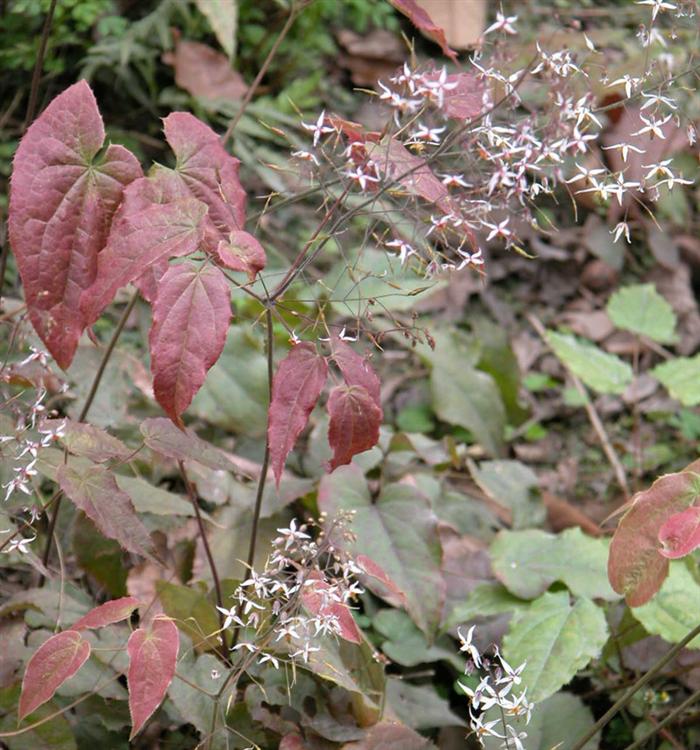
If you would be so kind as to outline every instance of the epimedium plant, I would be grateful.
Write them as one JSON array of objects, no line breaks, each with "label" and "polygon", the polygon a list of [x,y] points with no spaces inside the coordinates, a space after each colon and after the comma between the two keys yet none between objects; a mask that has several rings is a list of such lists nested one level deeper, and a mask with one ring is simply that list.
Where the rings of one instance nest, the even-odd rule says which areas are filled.
[{"label": "epimedium plant", "polygon": [[[371,448],[382,443],[381,383],[369,359],[350,345],[363,335],[377,345],[393,333],[435,344],[424,355],[443,420],[469,430],[491,456],[503,453],[505,411],[492,375],[471,368],[475,357],[459,336],[428,335],[392,316],[388,290],[418,294],[448,274],[470,269],[484,272],[486,242],[524,253],[522,236],[544,220],[537,203],[578,182],[575,192],[622,203],[626,193],[685,183],[661,160],[646,178],[626,179],[626,166],[592,168],[575,160],[598,138],[605,110],[587,85],[598,51],[586,36],[580,53],[540,46],[527,64],[499,43],[492,58],[476,55],[469,73],[409,62],[378,89],[377,98],[391,110],[380,132],[323,112],[303,127],[311,143],[292,153],[295,172],[305,171],[321,198],[321,218],[291,262],[269,272],[262,227],[249,233],[245,191],[223,137],[188,112],[173,112],[162,123],[175,167],[154,164],[146,173],[128,148],[106,144],[102,119],[88,83],[76,83],[54,99],[27,131],[15,155],[8,225],[31,324],[49,353],[36,349],[16,370],[18,379],[32,367],[48,379],[50,358],[65,370],[75,360],[80,340],[129,283],[137,288],[123,312],[77,420],[47,419],[44,389],[7,431],[17,462],[6,496],[33,495],[39,472],[58,487],[36,512],[51,511],[44,560],[33,560],[46,585],[15,596],[4,609],[35,607],[44,639],[28,659],[18,700],[20,721],[41,710],[72,679],[83,678],[81,694],[128,700],[133,739],[167,696],[182,717],[195,726],[204,746],[264,746],[269,731],[285,750],[304,747],[301,729],[349,748],[430,748],[428,740],[384,712],[386,696],[406,693],[384,674],[379,655],[349,608],[363,586],[397,611],[371,621],[378,633],[392,616],[419,652],[445,660],[444,633],[480,615],[515,612],[501,648],[486,655],[474,645],[474,630],[460,636],[469,679],[470,726],[480,741],[522,748],[533,701],[553,701],[543,715],[563,704],[558,690],[600,655],[610,634],[603,606],[625,593],[631,606],[647,601],[666,575],[658,539],[677,557],[697,547],[694,466],[635,498],[610,547],[610,586],[605,576],[606,543],[573,531],[555,537],[534,529],[500,532],[489,552],[499,584],[480,588],[461,600],[449,590],[445,565],[460,559],[444,522],[462,523],[432,481],[367,476]],[[171,511],[193,516],[213,590],[159,581],[156,597],[121,596],[94,607],[72,587],[56,589],[48,565],[64,496],[121,548],[158,567],[164,554],[138,513],[155,509],[154,486],[118,472],[140,449],[85,421],[116,341],[139,296],[152,308],[148,336],[153,396],[167,416],[139,420],[140,440],[157,456],[176,464],[191,506],[170,492]],[[214,540],[208,539],[195,471],[207,468],[221,485],[241,465],[186,427],[183,416],[225,348],[232,318],[231,290],[237,303],[247,299],[265,324],[268,401],[265,453],[252,500],[247,556],[240,576],[220,577]],[[329,457],[319,482],[284,488],[287,463],[327,385]],[[667,91],[675,81],[668,62],[655,58],[642,79],[617,79],[631,106],[640,96],[652,102],[635,113],[645,145],[665,136]],[[525,526],[543,509],[528,495],[535,483],[514,462],[492,461],[471,471],[488,495],[508,494],[514,526]],[[341,301],[353,311],[342,324],[326,322],[331,300],[321,267],[313,311],[307,315],[299,287],[330,244],[338,246],[351,282]],[[257,550],[269,469],[290,500],[300,499],[311,517],[274,527],[271,550]],[[392,2],[455,59],[443,33],[412,0]],[[517,18],[500,12],[485,35],[514,36]],[[291,346],[275,367],[273,325],[283,328]],[[465,408],[451,409],[455,386],[465,382],[474,398]],[[522,106],[527,85],[549,103],[546,112]],[[16,533],[2,543],[21,555],[34,539]],[[657,18],[671,3],[651,4],[651,28],[641,42],[650,47]],[[382,306],[395,330],[372,329],[376,306]],[[362,247],[343,247],[342,231],[360,229]],[[297,725],[277,708],[291,703],[302,718]],[[585,743],[597,729],[584,713]],[[16,731],[18,735],[46,722],[52,713]],[[551,554],[545,567],[532,562],[545,549]],[[613,234],[630,236],[626,216]],[[125,624],[139,608],[138,628]],[[317,708],[333,705],[333,721]],[[614,309],[625,320],[623,298]],[[396,649],[398,664],[411,659]],[[118,678],[127,675],[127,697]]]}]

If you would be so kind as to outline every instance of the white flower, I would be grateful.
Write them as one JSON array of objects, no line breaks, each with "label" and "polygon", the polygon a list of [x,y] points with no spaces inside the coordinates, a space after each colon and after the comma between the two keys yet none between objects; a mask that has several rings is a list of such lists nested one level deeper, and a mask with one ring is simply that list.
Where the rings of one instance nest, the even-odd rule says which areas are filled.
[{"label": "white flower", "polygon": [[468,654],[476,668],[480,668],[482,663],[480,653],[472,641],[474,632],[476,626],[472,626],[468,631],[466,636],[464,636],[459,628],[457,632],[460,640],[460,651]]},{"label": "white flower", "polygon": [[617,242],[621,236],[624,236],[627,242],[627,243],[631,243],[630,236],[630,230],[629,226],[626,222],[622,221],[617,224],[614,229],[609,233],[614,234],[613,242]]},{"label": "white flower", "polygon": [[315,155],[307,151],[301,150],[293,151],[291,154],[292,157],[303,161],[308,161],[313,163],[314,165],[319,166],[319,162]]},{"label": "white flower", "polygon": [[259,664],[263,664],[269,661],[275,669],[279,669],[279,660],[270,654],[266,653],[261,653],[260,657],[258,661]]},{"label": "white flower", "polygon": [[482,224],[491,230],[486,239],[489,241],[496,237],[501,237],[507,240],[514,234],[508,227],[509,221],[509,216],[497,225],[486,222]]},{"label": "white flower", "polygon": [[629,151],[633,151],[639,154],[645,154],[646,150],[627,143],[622,142],[608,146],[603,146],[602,149],[605,150],[619,150],[621,153],[623,161],[626,163],[628,159]]},{"label": "white flower", "polygon": [[29,551],[27,546],[36,539],[36,536],[26,538],[17,538],[10,541],[9,545],[5,548],[4,552],[9,554],[14,551],[18,551],[21,554],[27,554]]},{"label": "white flower", "polygon": [[217,606],[216,609],[220,612],[225,615],[225,620],[223,626],[224,631],[234,622],[241,627],[245,625],[242,620],[238,616],[236,613],[236,607],[231,607],[230,609],[226,609],[222,607]]},{"label": "white flower", "polygon": [[365,190],[367,186],[367,183],[379,183],[379,178],[365,172],[362,167],[358,166],[354,171],[350,170],[344,173],[346,176],[359,183],[361,189]]},{"label": "white flower", "polygon": [[410,255],[416,255],[415,250],[407,243],[400,239],[395,239],[384,243],[385,247],[389,248],[396,249],[401,266],[403,266]]},{"label": "white flower", "polygon": [[464,180],[464,174],[445,174],[441,176],[442,184],[448,187],[463,187],[467,188],[472,186]]},{"label": "white flower", "polygon": [[517,31],[513,25],[517,20],[518,16],[512,16],[506,17],[502,12],[498,11],[496,15],[496,21],[483,32],[484,36],[495,31],[502,31],[507,34],[513,35],[517,34]]},{"label": "white flower", "polygon": [[636,4],[641,5],[647,5],[652,7],[652,22],[654,22],[659,12],[667,10],[675,10],[678,8],[675,4],[661,0],[637,0]]},{"label": "white flower", "polygon": [[311,538],[308,534],[304,533],[305,526],[301,526],[297,529],[297,523],[296,519],[292,519],[288,528],[278,528],[277,531],[281,536],[273,540],[273,544],[280,544],[284,541],[284,549],[289,550],[296,542]]},{"label": "white flower", "polygon": [[457,248],[456,252],[461,256],[462,260],[456,270],[461,270],[467,266],[472,265],[476,266],[483,265],[485,261],[482,256],[482,249],[480,248],[474,253],[470,254],[467,252]]},{"label": "white flower", "polygon": [[649,132],[653,138],[655,136],[665,141],[665,136],[662,128],[673,116],[669,115],[662,120],[658,120],[655,118],[648,119],[644,116],[640,114],[640,119],[645,123],[644,127],[631,135],[635,136],[642,135]]},{"label": "white flower", "polygon": [[446,130],[446,127],[438,128],[430,128],[418,123],[418,129],[410,134],[409,140],[406,142],[409,144],[414,143],[425,142],[437,145],[441,142],[440,134]]},{"label": "white flower", "polygon": [[325,126],[324,123],[326,118],[324,109],[315,123],[309,124],[301,122],[303,128],[313,133],[313,147],[317,146],[322,135],[335,132],[335,128],[329,126]]}]

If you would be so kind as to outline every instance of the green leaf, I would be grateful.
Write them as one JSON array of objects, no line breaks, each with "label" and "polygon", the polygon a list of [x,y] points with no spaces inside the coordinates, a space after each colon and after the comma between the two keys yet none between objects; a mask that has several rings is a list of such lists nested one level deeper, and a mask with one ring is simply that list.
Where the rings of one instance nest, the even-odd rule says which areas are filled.
[{"label": "green leaf", "polygon": [[219,630],[220,625],[215,606],[209,598],[205,589],[185,586],[158,580],[155,585],[161,603],[166,614],[174,620],[179,629],[192,639],[196,651],[203,651],[215,649],[219,645],[218,636],[212,634]]},{"label": "green leaf", "polygon": [[498,456],[503,453],[504,448],[505,410],[498,387],[491,376],[471,366],[453,351],[444,351],[433,359],[434,364],[430,378],[433,407],[439,418],[443,421],[469,430],[489,454]]},{"label": "green leaf", "polygon": [[[683,639],[698,623],[698,612],[700,612],[700,586],[689,570],[686,563],[682,561],[672,561],[670,565],[669,574],[657,594],[647,603],[631,610],[634,616],[644,627],[648,633],[658,635],[670,643],[676,643]],[[689,644],[688,648],[700,648],[700,635]]]},{"label": "green leaf", "polygon": [[485,583],[476,587],[463,603],[457,604],[444,624],[443,628],[448,629],[473,620],[479,617],[487,617],[521,610],[529,606],[529,602],[513,595],[501,583]]},{"label": "green leaf", "polygon": [[[441,570],[441,548],[437,533],[437,520],[426,497],[414,488],[403,484],[387,484],[376,499],[372,498],[364,476],[355,466],[340,467],[321,480],[318,495],[319,510],[327,512],[330,517],[336,517],[342,512],[354,511],[352,533],[356,539],[353,544],[342,537],[336,542],[356,554],[364,554],[381,567],[403,595],[403,604],[418,627],[430,638],[439,625],[445,594],[445,586]],[[378,594],[387,598],[395,605],[399,603],[395,594],[387,596],[385,590],[376,590]],[[365,584],[374,590],[377,586],[369,579]]]},{"label": "green leaf", "polygon": [[[77,746],[70,724],[62,713],[21,735],[3,740],[9,750],[76,750]],[[19,700],[20,684],[0,688],[0,732],[12,732],[17,730],[16,710]],[[31,716],[31,722],[38,722],[47,718],[59,710],[58,704],[52,701],[39,707]]]},{"label": "green leaf", "polygon": [[599,655],[608,637],[608,627],[603,611],[589,599],[581,598],[571,605],[568,591],[548,592],[537,599],[524,611],[516,615],[503,642],[504,658],[514,667],[527,663],[522,675],[522,689],[527,688],[528,700],[538,702],[548,697],[565,685],[594,658]]},{"label": "green leaf", "polygon": [[694,406],[700,403],[700,354],[691,358],[679,357],[660,364],[651,370],[651,374],[661,382],[668,390],[671,396],[677,399],[685,406]]},{"label": "green leaf", "polygon": [[128,570],[124,565],[122,549],[116,541],[108,539],[99,533],[93,523],[83,514],[77,514],[73,528],[73,548],[77,561],[81,568],[89,573],[115,598],[127,595],[126,583]]},{"label": "green leaf", "polygon": [[211,28],[228,57],[232,60],[235,54],[236,42],[236,34],[238,23],[238,0],[195,0],[196,6],[207,19]]},{"label": "green leaf", "polygon": [[[527,731],[526,750],[570,750],[576,740],[594,724],[592,712],[578,697],[570,693],[560,692],[537,704],[529,724],[525,725],[524,717],[517,719],[508,719],[508,724],[518,731]],[[486,737],[484,743],[485,750],[501,750],[503,741],[490,737]],[[581,750],[597,750],[599,743],[599,735],[595,735]]]},{"label": "green leaf", "polygon": [[538,476],[527,466],[516,460],[496,460],[483,462],[477,466],[471,463],[470,468],[472,476],[481,489],[492,499],[502,506],[511,510],[513,528],[519,529],[542,525],[545,519],[546,511],[541,499]]},{"label": "green leaf", "polygon": [[226,430],[258,438],[266,433],[267,422],[268,396],[267,373],[267,363],[260,343],[242,328],[231,327],[222,355],[208,373],[204,384],[193,400],[190,412]]},{"label": "green leaf", "polygon": [[546,335],[547,341],[558,358],[587,385],[600,393],[617,394],[622,394],[633,379],[633,372],[631,366],[614,355],[605,352],[589,342],[586,342],[571,335],[548,331]]},{"label": "green leaf", "polygon": [[387,681],[387,704],[404,724],[416,730],[425,730],[436,727],[451,726],[466,726],[464,720],[451,711],[448,701],[438,695],[432,685],[416,685],[395,677],[389,677]]},{"label": "green leaf", "polygon": [[490,549],[494,572],[510,592],[523,599],[533,599],[548,589],[553,582],[561,580],[575,595],[612,601],[619,598],[610,585],[607,572],[608,544],[605,540],[588,537],[578,528],[569,528],[558,536],[539,530],[513,531],[500,531]]},{"label": "green leaf", "polygon": [[610,298],[606,307],[608,315],[612,321],[617,327],[649,338],[660,343],[673,343],[676,339],[675,333],[676,317],[670,305],[656,290],[653,284],[642,284],[624,287],[615,292]]}]

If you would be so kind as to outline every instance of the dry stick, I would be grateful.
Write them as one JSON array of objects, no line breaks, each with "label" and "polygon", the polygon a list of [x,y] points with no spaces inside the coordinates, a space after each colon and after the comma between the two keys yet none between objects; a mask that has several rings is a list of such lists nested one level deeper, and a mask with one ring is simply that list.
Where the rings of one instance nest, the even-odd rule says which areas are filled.
[{"label": "dry stick", "polygon": [[[576,389],[584,399],[585,408],[589,419],[600,441],[602,447],[613,469],[617,481],[624,494],[625,498],[629,497],[629,489],[623,467],[610,441],[603,425],[594,407],[582,382],[570,369],[566,364],[561,362],[569,374]],[[547,345],[546,331],[540,320],[529,313],[526,317],[543,341]]]},{"label": "dry stick", "polygon": [[700,625],[698,625],[685,636],[680,642],[675,645],[653,665],[651,669],[647,672],[628,689],[602,717],[591,726],[587,732],[572,745],[570,750],[581,750],[592,737],[600,730],[629,702],[636,692],[652,680],[663,668],[669,662],[691,641],[700,634]]},{"label": "dry stick", "polygon": [[260,84],[277,52],[282,42],[285,38],[290,30],[299,13],[295,3],[292,8],[285,24],[270,50],[264,62],[242,101],[239,109],[229,125],[221,140],[222,145],[226,145]]},{"label": "dry stick", "polygon": [[[194,510],[199,532],[212,576],[216,597],[218,607],[223,609],[223,598],[220,580],[217,569],[206,534],[196,492],[187,474],[184,464],[182,460],[178,460],[178,465],[190,500]],[[218,608],[217,610],[221,632],[221,637],[223,649],[220,654],[224,660],[228,662],[226,633],[224,627],[224,615]]]},{"label": "dry stick", "polygon": [[25,118],[24,129],[28,128],[34,117],[38,96],[39,83],[43,67],[43,63],[57,1],[52,0],[42,31],[39,50],[32,77],[31,88],[27,111]]},{"label": "dry stick", "polygon": [[[135,290],[120,319],[111,337],[96,373],[84,405],[78,417],[78,422],[84,421],[94,400],[108,362],[124,327],[136,303],[139,291]],[[49,522],[47,542],[42,559],[43,565],[47,568],[51,550],[53,536],[60,508],[62,496],[58,495],[54,512]],[[42,575],[39,586],[45,581]]]}]

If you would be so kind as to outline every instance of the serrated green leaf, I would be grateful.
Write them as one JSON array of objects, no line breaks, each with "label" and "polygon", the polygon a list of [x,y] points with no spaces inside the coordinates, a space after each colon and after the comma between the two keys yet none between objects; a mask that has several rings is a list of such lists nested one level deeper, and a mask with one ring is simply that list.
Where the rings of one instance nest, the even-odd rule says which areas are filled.
[{"label": "serrated green leaf", "polygon": [[528,699],[537,702],[547,698],[569,682],[578,671],[599,655],[608,637],[608,628],[604,612],[589,599],[580,598],[572,606],[568,591],[547,592],[533,602],[529,608],[516,615],[503,642],[504,658],[514,667],[527,663],[522,675],[522,688],[527,690]]},{"label": "serrated green leaf", "polygon": [[[679,643],[698,623],[698,612],[700,612],[700,585],[694,578],[684,561],[673,561],[670,565],[669,574],[657,594],[647,603],[631,610],[634,616],[644,627],[648,633],[659,636],[671,643]],[[690,643],[688,647],[700,649],[700,635]]]},{"label": "serrated green leaf", "polygon": [[477,466],[470,463],[472,476],[481,489],[496,502],[512,511],[512,526],[517,529],[527,528],[540,525],[544,521],[546,513],[539,490],[539,482],[537,476],[530,468],[518,461],[512,460],[495,460],[483,462]]},{"label": "serrated green leaf", "polygon": [[633,379],[633,371],[629,364],[614,355],[605,352],[589,342],[579,339],[572,335],[548,331],[546,335],[547,341],[558,358],[587,385],[600,393],[617,394],[622,394]]},{"label": "serrated green leaf", "polygon": [[670,360],[655,367],[651,372],[668,390],[672,397],[677,399],[685,406],[694,406],[700,403],[700,354],[691,358],[681,357]]},{"label": "serrated green leaf", "polygon": [[444,624],[445,630],[471,621],[478,617],[487,617],[520,610],[529,606],[529,601],[514,596],[501,583],[487,583],[477,586],[463,603],[457,604]]},{"label": "serrated green leaf", "polygon": [[617,327],[649,338],[660,343],[673,343],[676,338],[675,333],[676,317],[670,305],[656,290],[653,284],[642,284],[624,287],[615,292],[610,298],[607,305],[607,312],[611,320]]},{"label": "serrated green leaf", "polygon": [[554,581],[562,581],[574,595],[605,599],[611,601],[619,598],[609,584],[607,571],[608,545],[605,540],[588,537],[578,528],[569,528],[558,536],[539,530],[503,531],[498,534],[490,549],[494,572],[510,592],[523,599],[532,599],[545,591]]},{"label": "serrated green leaf", "polygon": [[464,720],[451,711],[448,701],[440,697],[431,685],[416,685],[395,677],[388,677],[386,689],[388,705],[403,723],[416,730],[424,730],[436,727],[451,726],[466,726]]}]

